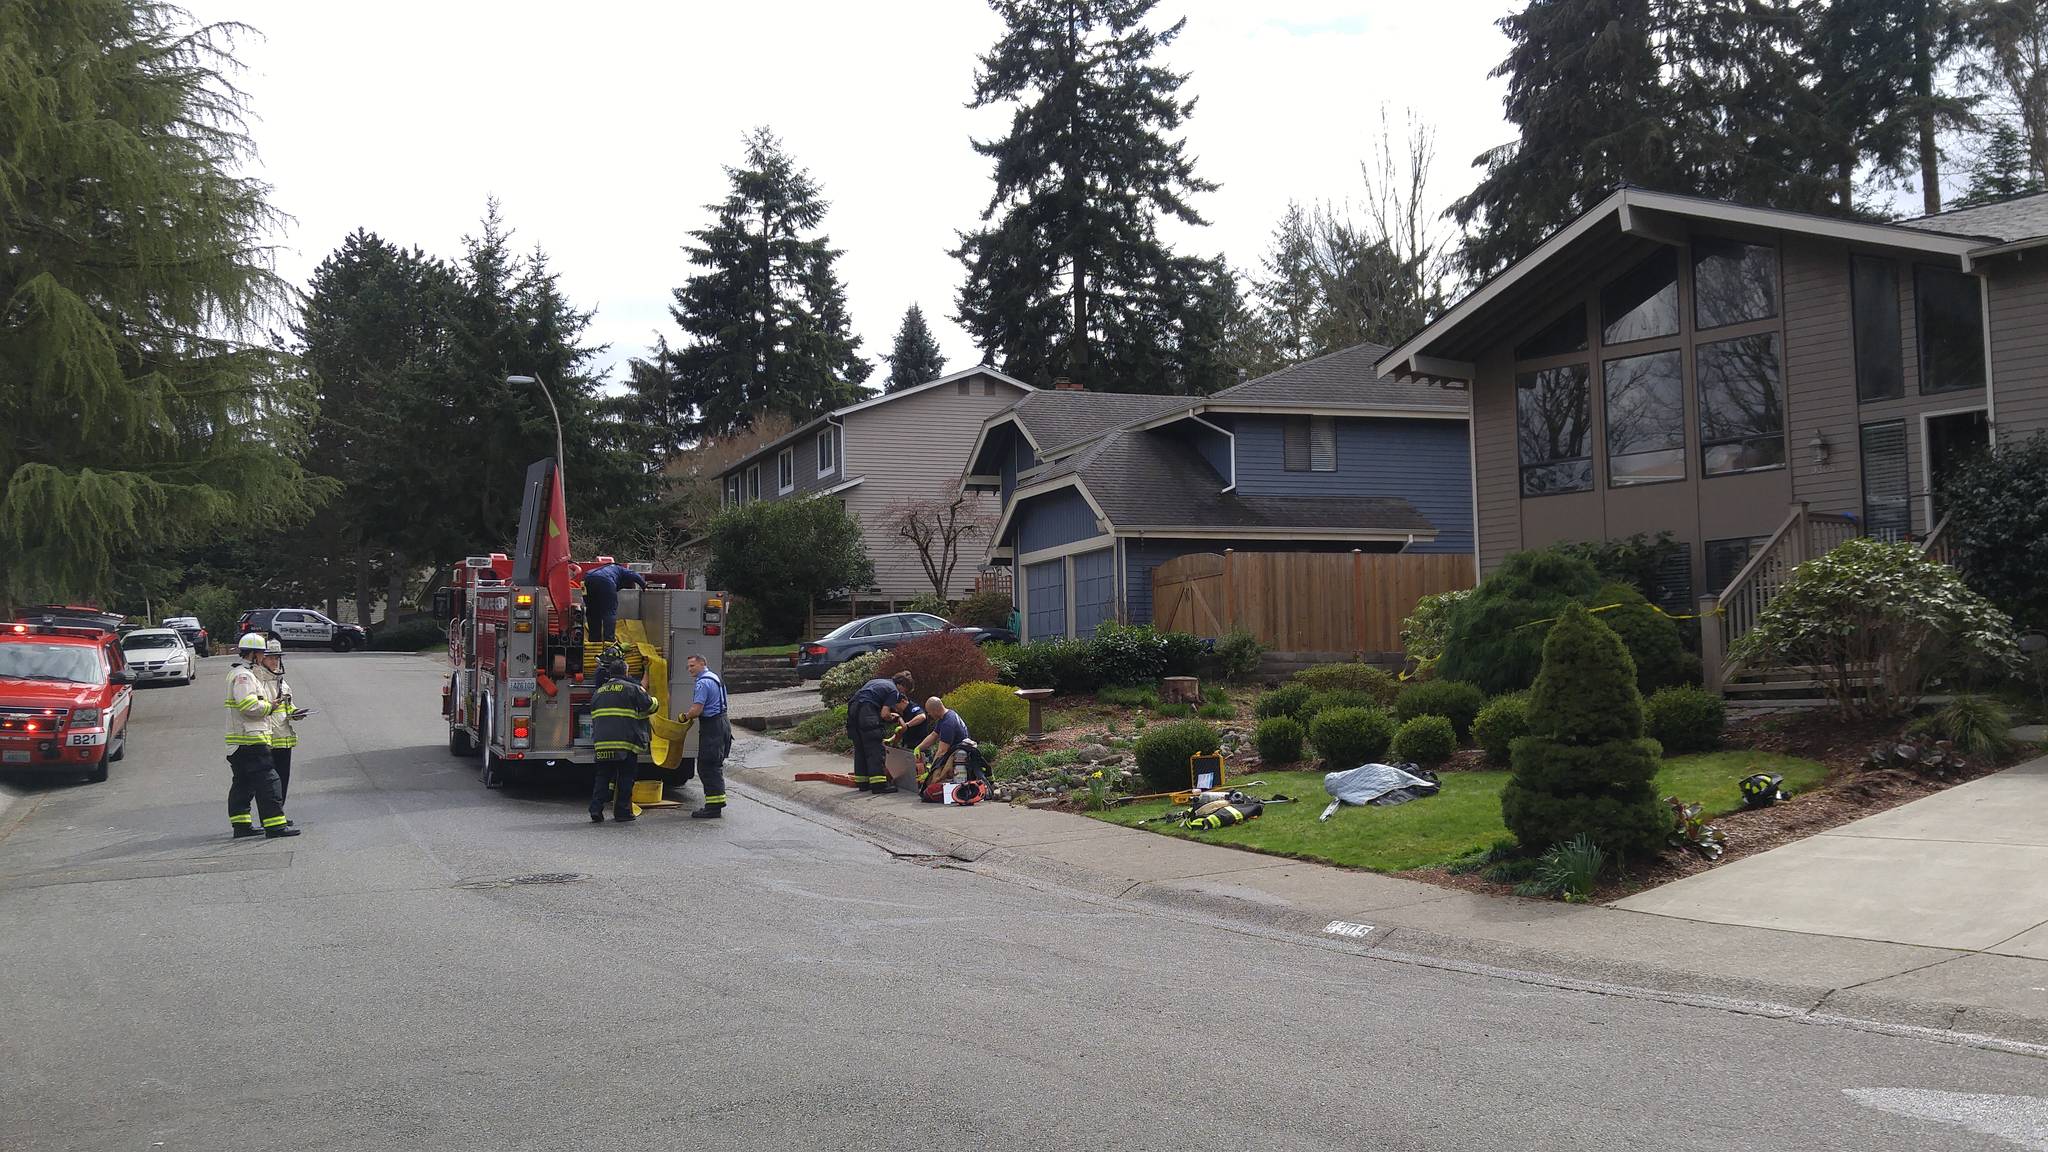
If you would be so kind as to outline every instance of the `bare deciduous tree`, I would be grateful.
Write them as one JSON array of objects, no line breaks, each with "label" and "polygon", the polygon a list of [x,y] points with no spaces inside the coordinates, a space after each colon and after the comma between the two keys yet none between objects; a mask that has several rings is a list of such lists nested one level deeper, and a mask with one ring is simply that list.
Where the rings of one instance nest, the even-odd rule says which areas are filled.
[{"label": "bare deciduous tree", "polygon": [[892,503],[883,513],[883,523],[891,532],[915,548],[925,573],[939,598],[950,599],[949,589],[965,545],[993,531],[993,519],[984,500],[962,493],[944,497],[908,498]]}]

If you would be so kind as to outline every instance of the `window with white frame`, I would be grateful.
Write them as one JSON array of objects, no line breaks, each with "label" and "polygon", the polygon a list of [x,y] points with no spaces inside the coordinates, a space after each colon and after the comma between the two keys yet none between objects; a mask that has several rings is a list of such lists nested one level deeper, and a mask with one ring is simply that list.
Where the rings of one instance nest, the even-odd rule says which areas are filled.
[{"label": "window with white frame", "polygon": [[837,470],[838,458],[836,441],[833,428],[829,426],[817,434],[815,442],[816,470],[819,477],[834,474]]},{"label": "window with white frame", "polygon": [[758,464],[749,467],[746,472],[746,500],[751,501],[758,501],[761,497],[761,475],[760,468]]},{"label": "window with white frame", "polygon": [[794,457],[793,448],[785,448],[778,455],[776,461],[776,481],[778,494],[788,494],[794,490]]}]

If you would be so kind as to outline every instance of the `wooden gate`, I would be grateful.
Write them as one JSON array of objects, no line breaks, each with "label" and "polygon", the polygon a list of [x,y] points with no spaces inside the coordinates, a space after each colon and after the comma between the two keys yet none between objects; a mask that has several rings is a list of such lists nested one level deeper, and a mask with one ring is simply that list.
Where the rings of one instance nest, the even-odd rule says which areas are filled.
[{"label": "wooden gate", "polygon": [[1191,554],[1166,562],[1153,570],[1153,625],[1160,630],[1214,637],[1241,625],[1271,649],[1284,652],[1401,652],[1400,626],[1422,596],[1473,586],[1473,558],[1467,554],[1244,552],[1228,550],[1222,554]]},{"label": "wooden gate", "polygon": [[1153,569],[1153,623],[1156,630],[1182,632],[1203,637],[1217,636],[1228,630],[1221,623],[1220,607],[1222,602],[1224,557],[1216,554],[1198,553],[1172,559]]}]

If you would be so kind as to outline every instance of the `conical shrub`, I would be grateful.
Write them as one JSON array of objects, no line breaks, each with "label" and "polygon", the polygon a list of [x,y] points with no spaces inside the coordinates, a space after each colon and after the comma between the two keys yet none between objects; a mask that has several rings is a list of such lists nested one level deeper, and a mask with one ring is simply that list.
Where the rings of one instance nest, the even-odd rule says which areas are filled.
[{"label": "conical shrub", "polygon": [[1529,701],[1530,734],[1514,742],[1511,757],[1512,774],[1502,794],[1502,819],[1525,849],[1534,853],[1583,834],[1619,861],[1652,856],[1664,842],[1670,820],[1653,787],[1658,765],[1654,745],[1642,739],[1642,705],[1632,661],[1617,635],[1579,604],[1565,607],[1543,643],[1543,663]]}]

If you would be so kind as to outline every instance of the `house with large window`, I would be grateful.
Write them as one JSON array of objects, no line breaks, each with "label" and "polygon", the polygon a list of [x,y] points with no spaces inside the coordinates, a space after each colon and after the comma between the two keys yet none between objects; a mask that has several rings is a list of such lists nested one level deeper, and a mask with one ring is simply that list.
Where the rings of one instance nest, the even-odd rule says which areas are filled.
[{"label": "house with large window", "polygon": [[992,560],[1015,571],[1014,595],[1026,637],[1089,636],[1102,621],[1152,622],[1153,569],[1179,556],[1225,551],[1471,552],[1470,463],[1464,394],[1423,380],[1375,375],[1374,364],[1387,349],[1366,343],[1201,397],[1049,390],[1031,393],[986,421],[969,455],[963,487],[993,494],[1003,511],[992,542]]},{"label": "house with large window", "polygon": [[[890,523],[890,510],[903,502],[951,496],[968,453],[985,420],[1035,391],[1031,387],[992,368],[980,365],[921,385],[879,395],[825,413],[731,464],[720,476],[721,504],[727,507],[760,501],[816,497],[837,499],[861,523],[867,550],[877,573],[873,587],[853,590],[863,611],[882,612],[934,591],[914,546],[897,535]],[[962,585],[946,590],[954,599],[972,591],[973,565],[957,573]],[[986,504],[978,513],[991,521],[997,511],[991,497],[976,497]]]},{"label": "house with large window", "polygon": [[1854,533],[1924,540],[1941,525],[1943,478],[1957,462],[1997,438],[2048,427],[2048,194],[1893,223],[1841,219],[1626,188],[1612,194],[1377,362],[1385,379],[1429,379],[1470,393],[1476,547],[1483,572],[1517,549],[1670,530],[1687,548],[1667,578],[1671,602],[1703,602],[1720,614],[1754,612],[1751,584]]}]

